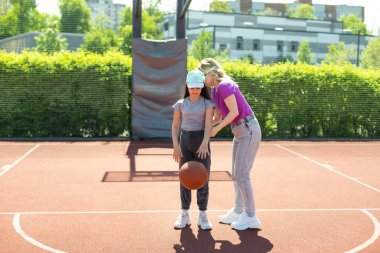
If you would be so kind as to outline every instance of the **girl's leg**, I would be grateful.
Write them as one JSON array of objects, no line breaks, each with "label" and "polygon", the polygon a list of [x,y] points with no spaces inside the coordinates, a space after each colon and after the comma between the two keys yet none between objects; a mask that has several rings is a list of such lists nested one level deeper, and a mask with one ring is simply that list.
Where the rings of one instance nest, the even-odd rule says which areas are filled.
[{"label": "girl's leg", "polygon": [[208,178],[204,186],[201,188],[197,190],[197,203],[200,211],[206,211],[207,209],[209,194],[209,183],[210,171],[211,161],[210,156],[209,156],[204,159],[201,159],[197,158],[196,160],[200,162],[205,166],[208,173]]},{"label": "girl's leg", "polygon": [[[193,154],[188,144],[189,144],[189,132],[185,131],[181,131],[180,138],[180,145],[183,157],[181,157],[179,164],[179,168],[181,168],[183,164],[184,164],[189,161],[193,160]],[[180,184],[181,209],[182,208],[183,210],[187,210],[190,208],[191,202],[191,190],[187,189]]]}]

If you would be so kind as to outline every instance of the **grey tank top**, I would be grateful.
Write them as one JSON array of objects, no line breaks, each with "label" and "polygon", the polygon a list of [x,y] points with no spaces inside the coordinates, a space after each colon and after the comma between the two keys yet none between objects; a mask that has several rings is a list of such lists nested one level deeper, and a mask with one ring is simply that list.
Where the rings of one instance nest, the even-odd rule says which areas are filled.
[{"label": "grey tank top", "polygon": [[195,131],[204,130],[205,126],[205,117],[207,108],[213,108],[214,106],[211,100],[209,100],[201,96],[197,101],[191,102],[188,97],[185,98],[178,101],[173,105],[173,109],[179,111],[181,114],[181,129],[188,131]]}]

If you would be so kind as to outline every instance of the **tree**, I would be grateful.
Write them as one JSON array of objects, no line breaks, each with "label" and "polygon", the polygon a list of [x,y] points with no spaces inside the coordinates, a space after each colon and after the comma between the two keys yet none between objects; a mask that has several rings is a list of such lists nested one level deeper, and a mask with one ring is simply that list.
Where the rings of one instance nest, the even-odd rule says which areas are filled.
[{"label": "tree", "polygon": [[311,19],[317,19],[317,17],[313,14],[314,10],[314,7],[308,4],[302,4],[298,6],[294,11],[290,10],[287,11],[290,18]]},{"label": "tree", "polygon": [[11,3],[14,8],[16,16],[17,16],[17,21],[16,25],[18,30],[18,34],[21,34],[30,31],[32,27],[31,26],[31,22],[37,11],[36,8],[36,4],[35,0],[11,0]]},{"label": "tree", "polygon": [[31,25],[33,26],[35,31],[41,31],[48,28],[57,28],[59,32],[59,16],[45,13],[37,13],[34,20],[33,19],[34,23]]},{"label": "tree", "polygon": [[278,16],[278,12],[277,11],[270,8],[271,7],[266,7],[263,12],[257,12],[256,15],[261,16]]},{"label": "tree", "polygon": [[349,60],[350,56],[354,56],[356,51],[352,48],[345,49],[345,45],[342,41],[337,44],[330,44],[328,47],[328,52],[325,57],[325,58],[322,63],[341,65],[349,64],[351,63]]},{"label": "tree", "polygon": [[346,15],[339,18],[339,21],[343,22],[343,28],[351,30],[353,34],[358,34],[360,30],[360,34],[363,35],[369,34],[369,32],[367,30],[366,24],[365,24],[358,18],[353,14],[349,14],[351,15]]},{"label": "tree", "polygon": [[371,68],[380,69],[380,37],[376,37],[376,38],[370,40],[362,53],[361,58],[361,66],[364,68]]},{"label": "tree", "polygon": [[6,13],[5,15],[0,16],[0,39],[6,38],[18,34],[18,31],[17,26],[13,25],[16,24],[17,24],[18,21],[17,16],[13,7],[11,7]]},{"label": "tree", "polygon": [[216,51],[213,48],[212,34],[211,32],[207,32],[203,29],[198,36],[197,40],[192,41],[192,48],[191,48],[189,53],[195,58],[199,60],[209,57],[213,57],[216,55]]},{"label": "tree", "polygon": [[230,13],[234,12],[229,8],[228,2],[219,0],[213,0],[210,4],[210,12],[219,12]]},{"label": "tree", "polygon": [[0,25],[0,39],[31,31],[36,31],[40,27],[45,26],[43,16],[37,10],[35,0],[12,0],[8,1],[0,0],[5,2],[0,4]]},{"label": "tree", "polygon": [[[142,38],[147,39],[159,39],[163,37],[161,29],[159,23],[161,23],[163,19],[163,12],[157,10],[155,11],[152,10],[151,6],[149,9],[148,7],[149,12],[146,10],[142,10]],[[124,28],[122,27],[128,26],[132,26],[132,11],[131,7],[127,7],[123,12],[121,15],[122,22],[120,28],[119,26],[119,31],[124,30]],[[148,14],[152,12],[152,15]]]},{"label": "tree", "polygon": [[120,37],[120,48],[123,52],[124,54],[129,55],[132,53],[132,25],[126,25],[122,27],[121,26],[119,35]]},{"label": "tree", "polygon": [[93,52],[101,54],[107,51],[112,48],[117,48],[119,44],[115,32],[111,29],[107,28],[107,22],[109,22],[109,18],[104,14],[96,18],[96,22],[94,27],[90,31],[84,38],[84,43],[80,46],[84,49]]},{"label": "tree", "polygon": [[52,53],[62,51],[66,49],[67,49],[67,42],[66,38],[62,37],[59,32],[59,31],[56,24],[55,27],[44,29],[42,33],[35,37],[36,41],[36,50],[40,52],[45,52],[49,54],[54,54]]},{"label": "tree", "polygon": [[154,39],[162,39],[163,37],[162,29],[162,25],[164,18],[164,12],[160,10],[159,5],[161,4],[161,0],[149,0],[147,4],[143,6],[142,17],[143,33],[147,38]]},{"label": "tree", "polygon": [[311,64],[314,57],[314,55],[311,51],[308,41],[305,40],[300,42],[300,45],[297,53],[298,61],[304,63]]},{"label": "tree", "polygon": [[59,0],[59,7],[61,15],[61,32],[74,33],[87,33],[90,29],[90,10],[87,6],[84,0]]},{"label": "tree", "polygon": [[10,1],[8,0],[1,0],[0,3],[0,16],[3,15],[5,15],[10,7],[11,7],[10,5]]}]

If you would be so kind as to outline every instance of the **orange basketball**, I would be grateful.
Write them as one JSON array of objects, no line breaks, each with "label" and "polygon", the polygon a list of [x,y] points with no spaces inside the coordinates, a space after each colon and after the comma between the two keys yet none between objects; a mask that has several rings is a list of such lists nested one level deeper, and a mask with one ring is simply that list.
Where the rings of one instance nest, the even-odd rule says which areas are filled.
[{"label": "orange basketball", "polygon": [[204,165],[201,163],[197,161],[189,161],[182,165],[179,172],[179,179],[181,184],[186,188],[192,190],[201,188],[206,182],[208,177],[208,173]]}]

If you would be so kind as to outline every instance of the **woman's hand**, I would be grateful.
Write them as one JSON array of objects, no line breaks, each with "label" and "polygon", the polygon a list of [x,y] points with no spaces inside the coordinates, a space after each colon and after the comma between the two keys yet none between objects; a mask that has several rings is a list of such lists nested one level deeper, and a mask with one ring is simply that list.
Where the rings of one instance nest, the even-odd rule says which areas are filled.
[{"label": "woman's hand", "polygon": [[215,137],[220,130],[217,129],[217,127],[213,127],[210,134],[210,137]]},{"label": "woman's hand", "polygon": [[202,143],[198,149],[196,153],[198,154],[198,158],[203,159],[204,159],[208,156],[206,155],[210,155],[208,147],[208,143],[206,143],[202,142]]},{"label": "woman's hand", "polygon": [[181,157],[183,157],[182,152],[180,146],[175,146],[173,149],[173,159],[176,160],[174,161],[178,163]]}]

